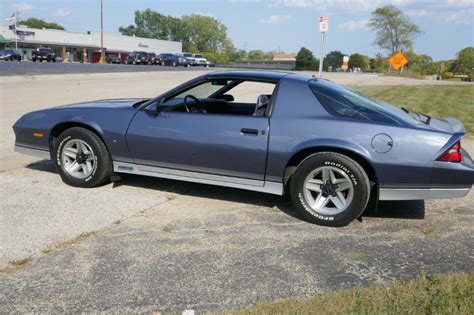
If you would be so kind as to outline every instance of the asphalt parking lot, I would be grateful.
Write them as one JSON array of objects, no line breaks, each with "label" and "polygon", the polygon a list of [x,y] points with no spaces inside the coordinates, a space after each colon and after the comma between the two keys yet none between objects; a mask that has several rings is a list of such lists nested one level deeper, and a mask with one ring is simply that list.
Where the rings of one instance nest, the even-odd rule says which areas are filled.
[{"label": "asphalt parking lot", "polygon": [[178,67],[160,66],[138,65],[110,64],[86,64],[53,62],[49,63],[43,62],[0,62],[0,76],[36,75],[53,74],[93,73],[108,73],[131,72],[149,72],[172,71],[199,71],[207,68],[199,67]]},{"label": "asphalt parking lot", "polygon": [[[95,189],[78,189],[64,185],[50,162],[21,156],[12,152],[13,140],[11,125],[21,114],[35,109],[92,99],[122,97],[151,97],[201,73],[191,71],[177,72],[164,71],[144,73],[88,74],[8,77],[0,78],[1,89],[0,190],[0,313],[50,312],[55,313],[71,313],[101,311],[116,312],[151,312],[157,310],[215,310],[245,307],[259,300],[276,300],[289,297],[310,297],[324,290],[333,290],[349,286],[371,284],[428,273],[472,271],[474,267],[474,216],[473,212],[474,192],[462,199],[419,202],[386,202],[381,204],[377,213],[369,211],[361,221],[339,229],[316,226],[303,221],[293,210],[288,198],[232,189],[135,176],[124,176],[120,181]],[[331,80],[348,84],[393,84],[392,79],[368,75],[334,75]],[[462,144],[474,156],[474,138],[470,135]],[[413,84],[409,79],[402,84]]]}]

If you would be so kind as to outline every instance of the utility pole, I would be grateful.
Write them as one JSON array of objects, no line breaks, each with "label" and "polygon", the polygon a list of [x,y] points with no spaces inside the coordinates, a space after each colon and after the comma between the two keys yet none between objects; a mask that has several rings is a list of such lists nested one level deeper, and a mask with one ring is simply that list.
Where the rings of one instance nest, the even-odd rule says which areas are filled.
[{"label": "utility pole", "polygon": [[103,0],[100,0],[100,5],[101,23],[101,56],[99,62],[101,64],[105,63],[105,54],[103,42]]},{"label": "utility pole", "polygon": [[18,50],[18,40],[17,25],[18,17],[19,13],[17,9],[16,11],[16,14],[14,27],[15,37],[15,48],[17,52]]}]

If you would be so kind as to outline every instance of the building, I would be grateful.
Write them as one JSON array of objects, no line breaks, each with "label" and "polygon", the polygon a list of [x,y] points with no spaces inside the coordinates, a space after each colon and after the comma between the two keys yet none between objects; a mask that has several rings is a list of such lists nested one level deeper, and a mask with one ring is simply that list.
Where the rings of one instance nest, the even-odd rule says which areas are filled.
[{"label": "building", "polygon": [[273,61],[291,61],[295,62],[296,60],[296,54],[292,53],[274,53],[273,56]]},{"label": "building", "polygon": [[[35,29],[18,26],[16,32],[7,26],[0,26],[0,38],[3,42],[2,46],[15,47],[15,38],[18,42],[18,49],[22,55],[23,59],[31,59],[31,53],[35,48],[42,47],[47,47],[52,48],[54,52],[64,60],[75,62],[98,62],[100,58],[101,36],[100,32],[87,32],[81,33],[47,29]],[[127,55],[134,51],[142,51],[160,53],[177,53],[182,52],[182,43],[178,42],[130,36],[125,36],[118,34],[104,33],[104,49],[107,54],[115,54],[120,56],[124,60]]]}]

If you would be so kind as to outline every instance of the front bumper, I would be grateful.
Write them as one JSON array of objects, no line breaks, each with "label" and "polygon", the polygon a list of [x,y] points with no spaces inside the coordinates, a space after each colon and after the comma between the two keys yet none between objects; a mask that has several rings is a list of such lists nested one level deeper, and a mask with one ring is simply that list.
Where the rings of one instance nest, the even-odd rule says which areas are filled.
[{"label": "front bumper", "polygon": [[15,152],[27,155],[38,157],[38,158],[50,160],[51,158],[50,152],[42,150],[25,147],[17,145],[15,145],[14,150]]}]

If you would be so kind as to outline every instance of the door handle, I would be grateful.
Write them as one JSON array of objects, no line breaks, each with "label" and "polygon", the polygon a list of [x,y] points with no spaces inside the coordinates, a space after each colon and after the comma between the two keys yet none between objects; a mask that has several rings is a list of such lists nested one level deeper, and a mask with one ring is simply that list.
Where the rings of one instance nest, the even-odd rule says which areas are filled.
[{"label": "door handle", "polygon": [[258,130],[256,129],[242,128],[241,131],[242,134],[246,134],[253,135],[257,136],[258,134]]}]

